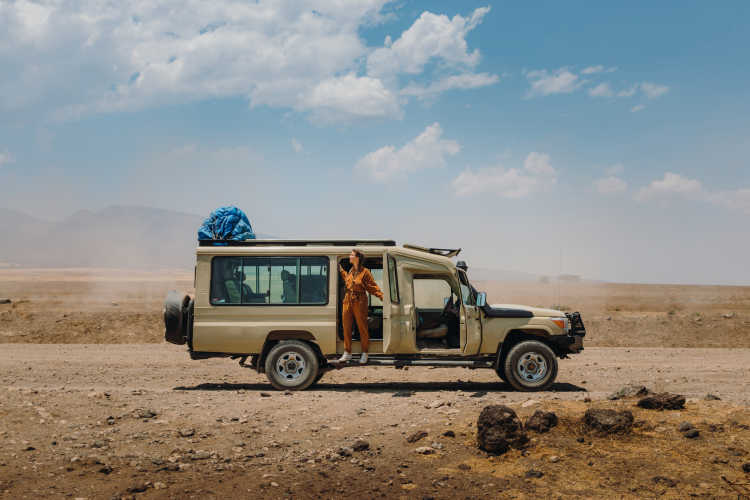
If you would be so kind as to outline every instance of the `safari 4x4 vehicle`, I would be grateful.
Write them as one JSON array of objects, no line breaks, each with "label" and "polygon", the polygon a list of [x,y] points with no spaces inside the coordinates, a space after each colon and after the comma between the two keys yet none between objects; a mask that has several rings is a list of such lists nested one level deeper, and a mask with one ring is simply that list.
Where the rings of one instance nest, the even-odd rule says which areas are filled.
[{"label": "safari 4x4 vehicle", "polygon": [[[532,391],[548,389],[557,376],[557,359],[581,351],[585,329],[579,314],[516,305],[487,305],[485,292],[478,292],[468,280],[466,263],[451,261],[461,250],[431,249],[410,245],[396,246],[395,241],[319,241],[251,240],[247,241],[202,241],[198,246],[195,273],[195,298],[170,291],[165,306],[166,341],[181,345],[187,343],[192,360],[223,357],[239,359],[240,365],[265,372],[272,385],[279,390],[303,390],[320,380],[326,371],[344,366],[360,366],[358,362],[341,364],[334,360],[344,351],[340,305],[346,288],[337,271],[339,263],[347,269],[350,249],[357,247],[366,257],[365,264],[385,294],[382,301],[370,295],[368,322],[371,341],[369,365],[490,368],[517,390]],[[354,330],[353,352],[360,352],[359,337]]]}]

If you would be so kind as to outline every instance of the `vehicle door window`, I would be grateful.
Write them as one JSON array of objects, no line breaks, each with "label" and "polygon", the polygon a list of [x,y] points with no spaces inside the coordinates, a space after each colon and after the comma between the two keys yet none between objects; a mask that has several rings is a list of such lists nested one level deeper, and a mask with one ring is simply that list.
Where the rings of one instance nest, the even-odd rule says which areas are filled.
[{"label": "vehicle door window", "polygon": [[445,306],[448,300],[452,300],[453,295],[450,284],[444,279],[440,278],[422,278],[417,277],[413,280],[414,294],[414,306],[418,309],[435,309],[442,310]]},{"label": "vehicle door window", "polygon": [[475,305],[475,299],[473,294],[472,289],[464,272],[460,271],[458,272],[460,283],[461,292],[463,303],[466,305]]},{"label": "vehicle door window", "polygon": [[212,304],[240,304],[242,301],[242,273],[241,258],[214,258],[212,264],[212,278],[211,295],[210,299]]},{"label": "vehicle door window", "polygon": [[399,298],[398,283],[397,275],[396,262],[394,258],[388,255],[388,266],[389,278],[390,298],[392,304],[398,304],[400,300]]}]

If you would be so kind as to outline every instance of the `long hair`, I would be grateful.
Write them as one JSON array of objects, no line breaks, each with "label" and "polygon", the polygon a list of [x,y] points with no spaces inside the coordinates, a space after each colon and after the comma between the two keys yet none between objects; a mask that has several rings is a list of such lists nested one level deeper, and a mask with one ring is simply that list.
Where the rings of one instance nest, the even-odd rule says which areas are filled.
[{"label": "long hair", "polygon": [[365,257],[363,253],[357,249],[353,249],[354,254],[357,256],[358,260],[358,267],[355,271],[359,271],[364,268],[364,265]]}]

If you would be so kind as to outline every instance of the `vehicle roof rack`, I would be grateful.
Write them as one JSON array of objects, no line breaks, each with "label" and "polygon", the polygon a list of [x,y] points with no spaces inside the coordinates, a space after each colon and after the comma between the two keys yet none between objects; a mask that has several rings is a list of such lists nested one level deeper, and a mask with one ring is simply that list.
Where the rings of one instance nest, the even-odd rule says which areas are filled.
[{"label": "vehicle roof rack", "polygon": [[392,240],[295,240],[273,239],[252,239],[248,240],[199,240],[199,246],[221,246],[244,247],[271,246],[375,246],[395,246],[396,242]]},{"label": "vehicle roof rack", "polygon": [[415,245],[408,244],[404,244],[403,247],[409,249],[427,252],[449,258],[457,256],[460,253],[461,249],[428,248]]}]

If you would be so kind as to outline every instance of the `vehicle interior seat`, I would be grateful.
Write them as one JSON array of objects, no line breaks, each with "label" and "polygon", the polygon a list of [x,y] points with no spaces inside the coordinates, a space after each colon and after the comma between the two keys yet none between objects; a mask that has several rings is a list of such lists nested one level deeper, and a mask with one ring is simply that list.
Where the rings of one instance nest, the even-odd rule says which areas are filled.
[{"label": "vehicle interior seat", "polygon": [[443,323],[431,328],[422,328],[417,330],[416,334],[417,338],[422,338],[439,339],[444,338],[448,335],[449,328],[447,324]]}]

